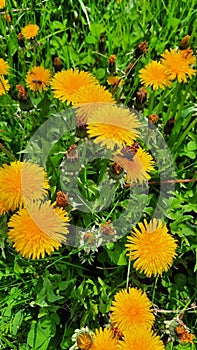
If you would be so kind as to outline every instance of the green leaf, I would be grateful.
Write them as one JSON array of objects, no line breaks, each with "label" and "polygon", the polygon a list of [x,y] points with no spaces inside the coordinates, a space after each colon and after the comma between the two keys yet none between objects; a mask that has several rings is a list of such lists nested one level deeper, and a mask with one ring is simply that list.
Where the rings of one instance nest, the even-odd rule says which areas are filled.
[{"label": "green leaf", "polygon": [[24,311],[20,310],[15,314],[13,321],[12,322],[11,331],[14,336],[16,335],[20,327],[23,320],[23,312]]}]

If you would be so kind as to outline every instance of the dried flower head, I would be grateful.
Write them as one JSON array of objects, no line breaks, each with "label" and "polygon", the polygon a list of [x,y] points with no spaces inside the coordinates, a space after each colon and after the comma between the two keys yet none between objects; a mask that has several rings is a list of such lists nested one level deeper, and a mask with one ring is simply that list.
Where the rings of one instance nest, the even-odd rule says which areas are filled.
[{"label": "dried flower head", "polygon": [[179,49],[181,50],[185,50],[185,49],[189,48],[189,41],[191,36],[190,35],[186,35],[181,41],[179,45]]}]

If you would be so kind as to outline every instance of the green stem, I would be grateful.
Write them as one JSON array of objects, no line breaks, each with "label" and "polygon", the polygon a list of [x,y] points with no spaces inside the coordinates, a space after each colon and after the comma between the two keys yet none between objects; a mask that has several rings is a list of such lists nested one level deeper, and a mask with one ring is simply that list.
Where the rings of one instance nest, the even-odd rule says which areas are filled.
[{"label": "green stem", "polygon": [[16,158],[7,150],[5,146],[4,147],[2,143],[0,143],[0,147],[4,153],[10,157],[13,161],[16,161]]},{"label": "green stem", "polygon": [[177,108],[177,104],[179,100],[179,95],[181,87],[181,85],[177,80],[177,83],[171,98],[170,105],[169,103],[168,109],[165,116],[164,115],[163,122],[163,129],[172,115],[174,115],[175,112]]},{"label": "green stem", "polygon": [[153,109],[155,97],[155,90],[152,90],[152,92],[149,99],[148,111],[148,115],[152,114],[153,113]]},{"label": "green stem", "polygon": [[166,88],[163,93],[159,101],[159,103],[156,108],[156,112],[158,116],[163,108],[163,104],[164,100],[169,93],[170,93],[169,89]]},{"label": "green stem", "polygon": [[174,144],[174,147],[172,147],[171,152],[174,153],[179,147],[185,138],[189,133],[189,132],[195,125],[197,121],[196,118],[188,127],[180,137],[177,143]]},{"label": "green stem", "polygon": [[152,303],[154,303],[156,289],[159,276],[157,275],[155,280],[153,292],[152,297]]},{"label": "green stem", "polygon": [[126,288],[127,292],[128,291],[129,285],[129,280],[131,265],[131,261],[129,258],[127,273]]}]

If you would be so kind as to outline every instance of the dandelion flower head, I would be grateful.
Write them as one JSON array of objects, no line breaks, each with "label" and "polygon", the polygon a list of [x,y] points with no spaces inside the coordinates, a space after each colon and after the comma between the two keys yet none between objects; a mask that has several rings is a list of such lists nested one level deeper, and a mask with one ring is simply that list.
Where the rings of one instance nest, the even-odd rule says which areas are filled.
[{"label": "dandelion flower head", "polygon": [[177,79],[179,83],[180,82],[187,82],[188,77],[191,79],[193,75],[195,75],[196,71],[190,66],[195,62],[196,58],[192,55],[192,50],[182,50],[176,51],[175,49],[171,49],[169,50],[165,50],[165,52],[161,55],[162,57],[162,63],[164,67],[165,70],[169,76],[171,80]]},{"label": "dandelion flower head", "polygon": [[90,350],[117,350],[117,346],[118,340],[114,335],[113,331],[107,328],[104,328],[103,331],[100,327],[99,331],[97,328],[95,331],[92,335],[93,337],[93,343],[91,347],[90,346]]},{"label": "dandelion flower head", "polygon": [[166,87],[171,85],[171,82],[169,78],[169,74],[167,73],[165,68],[161,63],[156,61],[152,61],[139,71],[139,76],[141,81],[144,85],[145,87],[150,86],[155,90],[159,89],[160,88],[165,89]]},{"label": "dandelion flower head", "polygon": [[123,340],[119,342],[118,346],[118,350],[131,350],[129,349],[136,350],[164,350],[165,348],[163,343],[157,335],[153,334],[153,332],[147,329],[141,329],[139,328],[134,331],[129,332],[125,332]]},{"label": "dandelion flower head", "polygon": [[20,210],[10,218],[8,225],[9,229],[8,236],[10,241],[14,243],[14,247],[23,257],[35,259],[44,258],[46,253],[49,254],[60,247],[62,242],[66,242],[66,236],[68,232],[68,225],[69,219],[66,212],[61,208],[54,208],[51,204],[49,200],[41,204],[37,202],[29,203],[27,207]]},{"label": "dandelion flower head", "polygon": [[54,97],[62,101],[63,102],[67,101],[67,103],[76,102],[76,99],[73,99],[74,94],[78,91],[77,90],[83,86],[87,86],[90,84],[98,84],[98,82],[94,76],[87,72],[81,71],[77,69],[73,70],[74,69],[69,69],[59,72],[57,72],[52,80],[51,85],[54,95]]},{"label": "dandelion flower head", "polygon": [[126,144],[131,145],[133,144],[135,139],[140,135],[140,132],[137,130],[141,125],[137,118],[135,114],[131,113],[128,109],[115,106],[117,105],[107,105],[102,107],[97,110],[89,117],[88,122],[88,133],[90,138],[95,138],[94,141],[95,143],[99,143],[103,146],[105,146],[109,149],[113,150],[116,146],[120,148]]},{"label": "dandelion flower head", "polygon": [[28,201],[39,199],[43,199],[47,192],[47,189],[49,189],[49,185],[43,168],[33,163],[16,161],[17,162],[13,162],[9,165],[4,164],[0,169],[0,184],[1,182],[0,191],[0,197],[3,204],[6,209],[13,211],[20,206],[25,204],[27,200]]},{"label": "dandelion flower head", "polygon": [[8,74],[9,69],[10,67],[8,63],[2,58],[0,58],[0,75]]},{"label": "dandelion flower head", "polygon": [[[114,156],[114,161],[119,164],[119,166],[125,170],[127,174],[124,182],[131,183],[137,182],[142,183],[143,181],[147,181],[150,177],[149,172],[153,170],[154,168],[154,162],[152,156],[146,152],[146,151],[141,148],[137,149],[136,153],[132,153],[132,148],[136,146],[127,147],[123,148],[121,152],[117,152]],[[127,152],[125,151],[128,150]]]},{"label": "dandelion flower head", "polygon": [[154,316],[151,311],[151,303],[146,294],[140,290],[133,288],[129,288],[128,292],[125,288],[116,294],[110,310],[112,311],[111,317],[111,321],[117,324],[118,329],[123,333],[128,330],[135,329],[138,327],[142,328],[150,328],[153,324],[154,320]]},{"label": "dandelion flower head", "polygon": [[10,83],[9,85],[7,78],[6,80],[3,76],[0,76],[0,96],[5,94],[9,91],[10,87]]},{"label": "dandelion flower head", "polygon": [[27,87],[34,91],[38,91],[41,92],[47,88],[47,85],[49,85],[51,77],[51,74],[49,69],[46,69],[42,66],[34,66],[27,74],[26,79]]},{"label": "dandelion flower head", "polygon": [[28,25],[23,28],[22,29],[21,31],[24,38],[27,39],[31,39],[37,36],[37,35],[39,31],[39,26],[35,24],[31,24],[29,23]]},{"label": "dandelion flower head", "polygon": [[128,236],[128,244],[126,244],[127,254],[130,260],[135,260],[134,264],[134,268],[140,271],[140,272],[144,272],[147,277],[156,276],[157,274],[161,275],[163,271],[168,271],[169,267],[172,265],[173,259],[176,255],[175,251],[177,246],[176,242],[172,236],[168,232],[166,225],[163,225],[161,221],[154,218],[149,224],[144,219],[144,223],[138,223],[139,229],[135,228],[131,235],[132,236]]},{"label": "dandelion flower head", "polygon": [[77,120],[77,126],[79,126],[86,125],[89,117],[96,110],[106,104],[115,103],[115,102],[110,92],[100,85],[91,84],[89,85],[81,86],[73,96],[73,105],[74,107],[78,107],[77,110],[76,114]]},{"label": "dandelion flower head", "polygon": [[0,0],[0,9],[4,8],[5,6],[5,0]]}]

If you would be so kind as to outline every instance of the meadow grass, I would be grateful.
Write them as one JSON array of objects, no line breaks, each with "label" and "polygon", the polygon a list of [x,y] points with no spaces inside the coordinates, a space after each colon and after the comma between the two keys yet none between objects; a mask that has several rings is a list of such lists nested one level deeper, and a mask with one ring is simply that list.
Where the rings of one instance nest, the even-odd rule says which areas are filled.
[{"label": "meadow grass", "polygon": [[[129,221],[141,214],[142,219],[150,220],[157,206],[162,187],[162,180],[166,181],[166,191],[172,194],[172,198],[163,196],[159,205],[169,231],[178,242],[177,255],[171,268],[160,276],[149,278],[133,268],[133,262],[128,262],[125,249],[126,236],[108,243],[91,254],[86,254],[82,247],[78,248],[66,244],[50,255],[38,260],[26,259],[16,252],[7,235],[8,229],[7,223],[11,216],[10,212],[0,217],[0,246],[1,250],[0,267],[0,347],[4,349],[37,350],[68,349],[73,345],[72,336],[75,330],[87,326],[93,331],[108,324],[110,307],[115,293],[129,286],[139,288],[146,292],[152,303],[156,319],[153,330],[161,337],[166,349],[195,349],[197,343],[180,343],[174,329],[177,324],[182,322],[197,338],[196,327],[196,254],[197,248],[195,215],[197,210],[195,178],[196,164],[196,136],[195,132],[197,111],[196,98],[197,83],[195,74],[187,83],[173,82],[170,88],[154,90],[147,88],[147,98],[142,109],[136,111],[142,122],[143,135],[142,145],[153,152],[158,161],[151,173],[148,196],[124,184],[117,175],[114,181],[114,188],[110,192],[107,180],[112,168],[107,158],[90,160],[80,172],[77,184],[84,207],[93,202],[91,210],[84,212],[68,208],[71,224],[90,230],[97,226],[116,221],[123,212]],[[22,159],[27,153],[26,147],[38,128],[54,115],[63,120],[70,106],[55,98],[50,87],[40,93],[28,89],[25,81],[27,73],[35,66],[43,65],[55,75],[54,58],[60,58],[64,71],[71,68],[90,72],[104,86],[109,90],[120,104],[136,109],[136,92],[142,87],[138,72],[152,60],[158,60],[166,49],[178,49],[180,42],[186,35],[190,35],[190,46],[196,56],[197,39],[196,20],[197,5],[195,0],[184,1],[143,0],[135,1],[75,0],[23,1],[6,0],[6,8],[0,9],[0,38],[1,56],[11,67],[7,77],[10,85],[9,93],[0,95],[0,165]],[[45,166],[50,184],[50,199],[54,202],[61,187],[61,163],[70,146],[82,140],[81,131],[59,134],[60,126],[54,121],[52,130],[46,129],[47,138],[41,139],[41,151],[35,149],[41,159],[50,150]],[[110,55],[116,55],[116,71],[124,83],[114,88],[107,83]],[[166,165],[166,149],[162,140],[153,129],[146,130],[149,114],[157,114],[159,119],[156,127],[169,149],[174,169]],[[35,39],[19,43],[18,35],[29,22],[39,25],[39,32]],[[23,104],[18,97],[17,85],[24,85],[28,95],[28,103]],[[65,189],[75,187],[74,175],[65,173],[64,180]],[[148,50],[136,58],[135,51],[141,42],[145,42]],[[90,145],[89,155],[94,155],[94,146]],[[110,198],[110,205],[105,197],[106,190]],[[135,205],[129,207],[130,195]],[[99,196],[104,183],[103,198]],[[10,22],[3,15],[11,16]],[[84,164],[86,155],[82,153]]]}]

